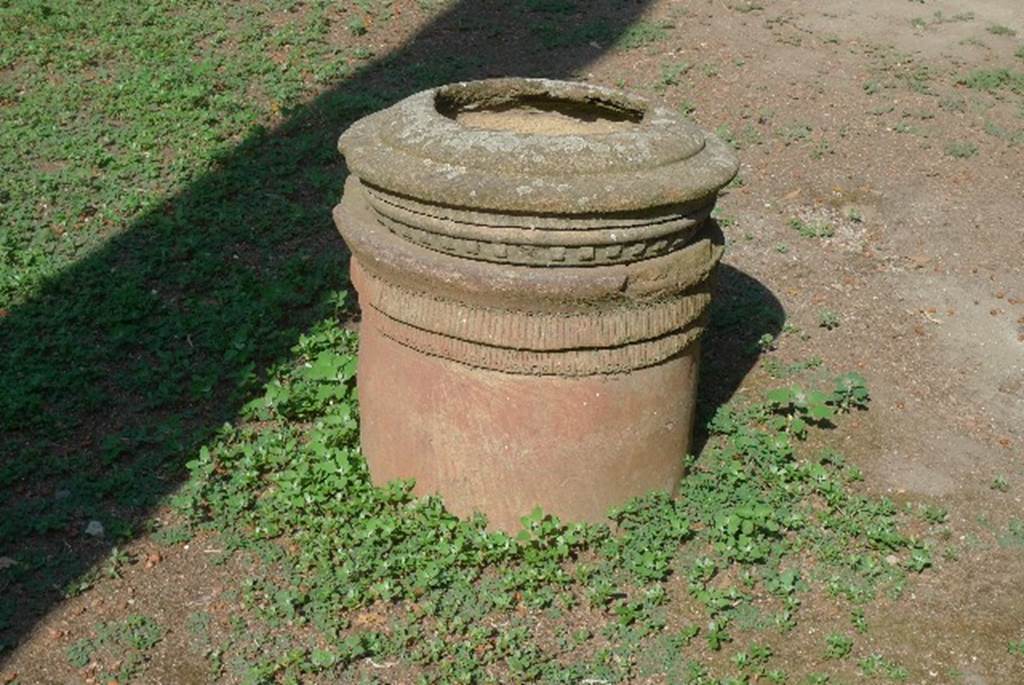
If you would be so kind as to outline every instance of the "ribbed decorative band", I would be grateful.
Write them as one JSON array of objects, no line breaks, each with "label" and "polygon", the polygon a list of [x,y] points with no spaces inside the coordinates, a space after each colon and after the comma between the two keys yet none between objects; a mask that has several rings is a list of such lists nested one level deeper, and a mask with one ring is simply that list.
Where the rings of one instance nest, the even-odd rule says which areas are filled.
[{"label": "ribbed decorative band", "polygon": [[417,245],[454,256],[499,263],[540,266],[583,266],[627,263],[668,253],[686,246],[708,217],[712,204],[705,201],[622,215],[591,216],[587,215],[535,216],[511,214],[496,214],[432,205],[363,185],[367,200],[380,222],[395,234]]},{"label": "ribbed decorative band", "polygon": [[403,345],[421,352],[477,367],[517,374],[579,376],[625,372],[657,364],[681,352],[700,337],[703,330],[703,323],[651,340],[646,340],[618,347],[553,351],[523,350],[487,345],[442,335],[410,326],[378,313],[374,324],[383,335]]},{"label": "ribbed decorative band", "polygon": [[601,306],[582,306],[571,312],[536,312],[476,307],[415,292],[388,283],[363,272],[356,277],[363,306],[369,305],[388,318],[421,330],[465,341],[498,347],[550,352],[606,347],[617,347],[662,337],[690,326],[702,317],[711,300],[706,281],[689,291],[646,303],[627,301],[618,304],[606,303]]}]

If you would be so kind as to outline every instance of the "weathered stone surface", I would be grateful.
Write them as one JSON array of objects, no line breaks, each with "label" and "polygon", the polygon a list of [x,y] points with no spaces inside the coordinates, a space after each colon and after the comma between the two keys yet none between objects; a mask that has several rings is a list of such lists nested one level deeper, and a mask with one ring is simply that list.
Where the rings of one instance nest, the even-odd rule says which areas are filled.
[{"label": "weathered stone surface", "polygon": [[681,458],[689,445],[696,381],[697,347],[710,297],[712,272],[721,254],[721,236],[708,220],[718,190],[734,176],[737,162],[724,145],[677,115],[639,98],[588,85],[529,79],[500,79],[452,85],[420,93],[354,124],[338,142],[352,172],[334,218],[353,254],[352,275],[363,310],[359,376],[363,447],[374,479],[416,478],[418,493],[439,492],[455,513],[485,512],[496,527],[511,529],[536,505],[570,519],[599,520],[609,507],[653,488],[672,489],[681,474]]},{"label": "weathered stone surface", "polygon": [[[595,214],[636,211],[710,199],[736,174],[737,162],[726,146],[675,113],[640,98],[584,84],[532,79],[495,79],[447,86],[418,93],[387,109],[360,120],[341,136],[339,147],[354,174],[367,185],[442,206],[534,215]],[[507,112],[566,113],[579,123],[572,133],[470,128],[458,123],[459,112],[492,111],[494,118]],[[611,120],[626,123],[609,133],[603,124]],[[598,125],[590,134],[587,124]]]}]

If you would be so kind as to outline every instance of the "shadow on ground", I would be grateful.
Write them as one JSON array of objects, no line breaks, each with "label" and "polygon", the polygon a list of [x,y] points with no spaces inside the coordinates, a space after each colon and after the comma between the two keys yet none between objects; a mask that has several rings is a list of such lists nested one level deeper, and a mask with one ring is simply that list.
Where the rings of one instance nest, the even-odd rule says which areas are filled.
[{"label": "shadow on ground", "polygon": [[703,338],[697,413],[692,452],[697,455],[704,449],[707,439],[706,425],[719,406],[729,401],[757,362],[762,352],[759,342],[765,334],[777,338],[785,321],[784,309],[775,296],[760,282],[751,276],[727,264],[721,264],[717,271],[717,285],[712,301],[709,323]]},{"label": "shadow on ground", "polygon": [[[46,284],[38,296],[0,318],[0,422],[4,435],[0,449],[0,555],[17,562],[0,575],[0,652],[20,642],[47,611],[65,595],[88,588],[89,570],[115,546],[145,532],[149,514],[186,477],[185,461],[224,422],[231,421],[271,367],[285,359],[300,334],[321,319],[334,314],[335,293],[347,289],[347,254],[330,221],[330,209],[340,195],[345,169],[335,149],[336,138],[353,120],[420,89],[455,80],[514,75],[571,78],[613,44],[644,11],[645,0],[588,2],[580,16],[525,11],[536,3],[462,0],[435,18],[403,46],[294,112],[280,128],[251,135],[220,161],[219,168],[170,197]],[[738,368],[727,350],[748,345],[743,321],[714,326],[703,387],[706,405],[726,398],[749,368]],[[726,299],[765,298],[763,286],[728,268],[722,281]],[[102,538],[83,534],[92,520],[104,526]]]}]

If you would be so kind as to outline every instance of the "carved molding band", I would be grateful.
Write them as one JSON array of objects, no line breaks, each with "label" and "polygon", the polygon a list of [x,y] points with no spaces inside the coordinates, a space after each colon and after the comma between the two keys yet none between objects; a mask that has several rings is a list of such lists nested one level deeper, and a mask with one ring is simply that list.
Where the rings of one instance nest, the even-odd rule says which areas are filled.
[{"label": "carved molding band", "polygon": [[450,255],[491,262],[540,266],[548,265],[579,266],[627,263],[668,253],[686,246],[710,214],[711,204],[695,204],[615,216],[536,216],[493,214],[432,205],[401,197],[364,185],[365,196],[380,222],[395,234],[418,245]]}]

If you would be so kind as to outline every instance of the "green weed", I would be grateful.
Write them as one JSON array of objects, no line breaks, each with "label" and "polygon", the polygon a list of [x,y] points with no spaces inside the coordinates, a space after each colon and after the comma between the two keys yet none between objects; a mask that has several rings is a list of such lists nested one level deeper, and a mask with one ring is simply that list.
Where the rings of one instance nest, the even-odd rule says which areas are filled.
[{"label": "green weed", "polygon": [[957,141],[947,144],[945,150],[946,154],[952,157],[960,159],[964,159],[972,157],[978,154],[979,149],[974,143],[968,142]]},{"label": "green weed", "polygon": [[831,309],[825,309],[820,311],[818,317],[818,326],[828,330],[832,330],[839,327],[841,321],[839,315]]},{"label": "green weed", "polygon": [[827,636],[825,654],[826,658],[833,659],[842,659],[846,657],[851,653],[853,646],[853,639],[848,636],[837,633],[833,633]]},{"label": "green weed", "polygon": [[766,353],[776,349],[778,344],[775,336],[769,333],[766,333],[758,338],[756,345],[758,350],[763,353]]},{"label": "green weed", "polygon": [[723,124],[716,128],[714,133],[718,138],[735,149],[739,149],[739,144],[733,131],[730,126]]},{"label": "green weed", "polygon": [[789,221],[789,226],[798,232],[802,237],[809,238],[829,238],[834,236],[835,230],[834,226],[830,222],[824,221],[812,221],[808,222],[798,218],[794,218]]},{"label": "green weed", "polygon": [[155,621],[143,615],[136,614],[129,616],[123,620],[100,623],[95,630],[96,636],[92,638],[83,638],[73,643],[67,650],[66,655],[69,663],[76,668],[83,668],[92,662],[95,655],[102,650],[113,655],[121,665],[116,680],[128,680],[142,670],[144,662],[143,655],[163,639],[164,631]]},{"label": "green weed", "polygon": [[863,89],[866,94],[871,95],[875,95],[883,90],[883,86],[879,81],[875,80],[871,80],[863,83]]},{"label": "green weed", "polygon": [[787,145],[800,141],[808,139],[813,130],[811,126],[801,123],[797,123],[781,129],[780,134]]},{"label": "green weed", "polygon": [[765,362],[765,370],[772,378],[779,379],[786,379],[800,374],[810,369],[820,368],[823,362],[820,358],[815,357],[801,362],[796,362],[789,364],[783,364],[774,359],[770,359]]},{"label": "green weed", "polygon": [[961,96],[957,95],[943,96],[939,101],[939,106],[943,109],[952,112],[965,112],[967,108],[966,100]]},{"label": "green weed", "polygon": [[80,639],[69,646],[66,653],[68,661],[71,665],[77,668],[83,668],[89,664],[92,660],[92,656],[96,648],[96,646],[92,640],[86,639]]},{"label": "green weed", "polygon": [[1010,548],[1024,548],[1024,520],[1014,519],[1009,522],[1006,532],[1000,535],[998,539],[1000,546]]},{"label": "green weed", "polygon": [[1003,68],[999,69],[977,69],[960,78],[957,82],[972,89],[995,92],[1005,88],[1017,94],[1024,94],[1024,73]]},{"label": "green weed", "polygon": [[945,16],[943,12],[939,11],[935,11],[930,19],[926,18],[916,18],[912,20],[912,25],[917,28],[924,28],[930,25],[959,22],[967,22],[975,20],[975,14],[971,12],[958,13],[949,17]]},{"label": "green weed", "polygon": [[744,1],[729,3],[729,8],[740,13],[749,13],[759,11],[764,9],[764,5],[759,2],[753,1]]},{"label": "green weed", "polygon": [[346,27],[353,36],[361,36],[367,33],[367,27],[365,21],[362,17],[354,17],[347,22]]},{"label": "green weed", "polygon": [[559,22],[543,23],[531,29],[538,33],[543,46],[549,49],[557,49],[590,44],[607,45],[616,40],[616,33],[608,23],[600,18],[579,23],[574,23],[568,27]]},{"label": "green weed", "polygon": [[922,517],[925,521],[936,525],[946,523],[949,517],[947,510],[943,508],[932,505],[927,505],[922,508],[921,513]]},{"label": "green weed", "polygon": [[615,43],[616,47],[627,50],[634,49],[662,41],[667,37],[673,25],[665,22],[651,22],[641,20],[625,30]]},{"label": "green weed", "polygon": [[655,86],[655,90],[662,91],[666,90],[670,86],[674,86],[679,84],[682,76],[688,73],[692,68],[692,64],[688,62],[683,61],[681,62],[663,64],[661,68],[661,73],[658,81]]},{"label": "green weed", "polygon": [[1016,36],[1017,32],[1011,28],[1004,25],[995,24],[987,27],[987,31],[993,35],[1006,36]]},{"label": "green weed", "polygon": [[856,631],[861,634],[866,634],[868,631],[868,627],[863,607],[856,607],[851,610],[851,622]]},{"label": "green weed", "polygon": [[909,675],[908,671],[897,663],[882,656],[881,654],[874,653],[858,661],[858,665],[864,675],[869,677],[876,676],[882,676],[893,682],[901,682],[906,681]]},{"label": "green weed", "polygon": [[811,157],[816,160],[821,160],[827,155],[833,152],[830,144],[826,138],[822,137],[815,145],[811,151]]}]

